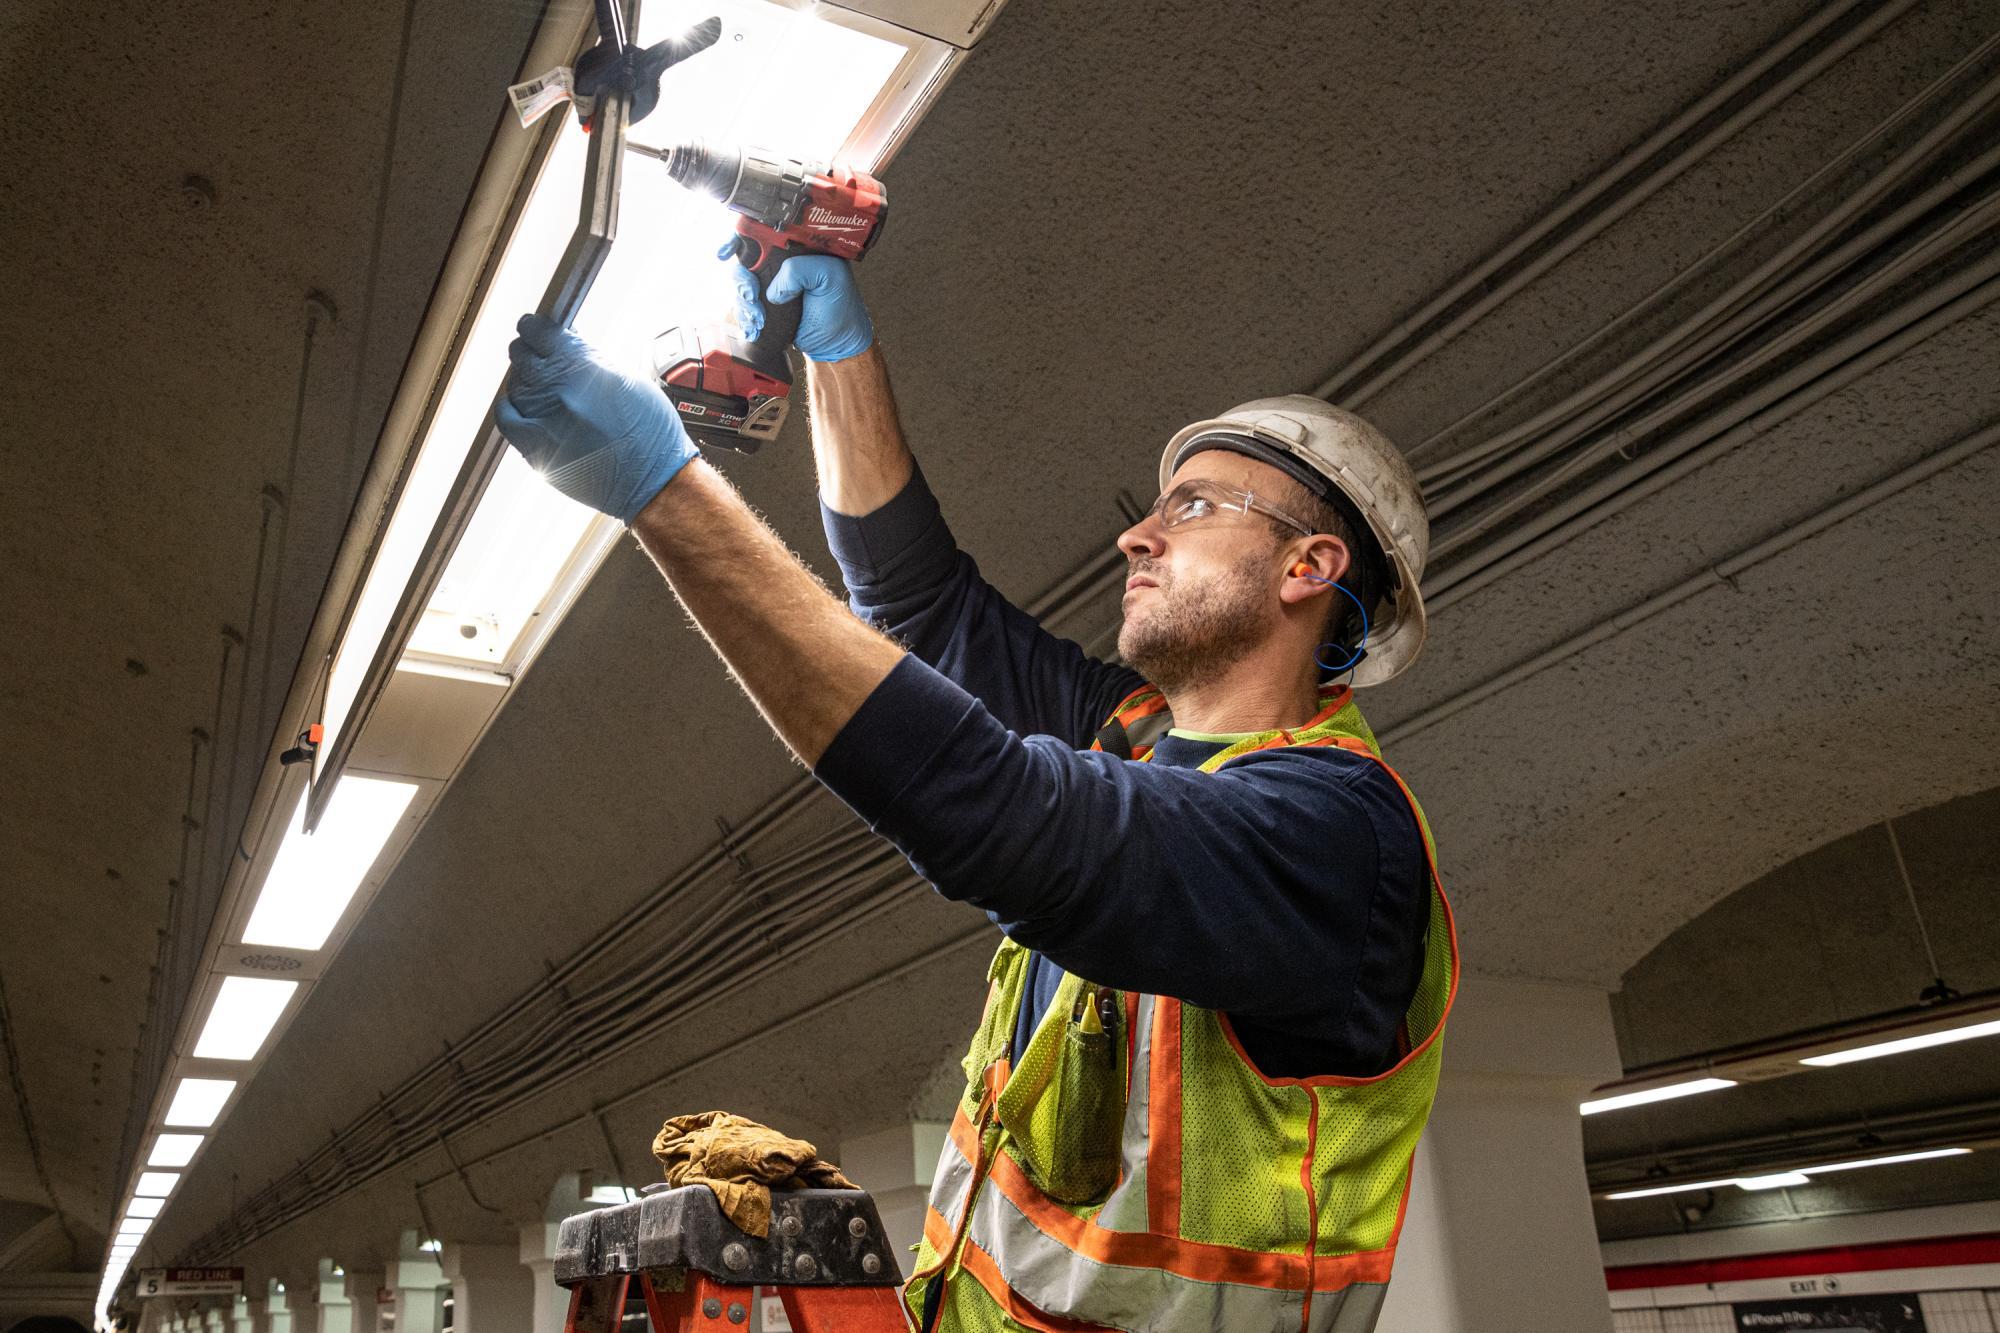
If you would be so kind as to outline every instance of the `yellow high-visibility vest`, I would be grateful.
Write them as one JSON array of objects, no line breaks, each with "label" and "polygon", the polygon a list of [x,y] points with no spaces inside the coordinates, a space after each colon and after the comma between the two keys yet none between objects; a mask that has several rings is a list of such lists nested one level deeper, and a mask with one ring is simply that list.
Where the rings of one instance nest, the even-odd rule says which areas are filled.
[{"label": "yellow high-visibility vest", "polygon": [[[1430,867],[1431,901],[1422,972],[1399,1035],[1402,1057],[1376,1077],[1266,1078],[1245,1053],[1225,1014],[1163,996],[1113,990],[1066,973],[1025,1050],[1008,1057],[1020,1007],[1026,1001],[1028,951],[1008,940],[991,961],[985,1014],[963,1062],[966,1082],[931,1191],[924,1235],[904,1298],[915,1322],[933,1285],[944,1283],[937,1328],[958,1332],[1023,1329],[1350,1333],[1375,1326],[1409,1192],[1412,1157],[1436,1093],[1443,1027],[1457,989],[1458,952],[1428,824],[1406,785],[1389,770],[1417,818]],[[1241,755],[1274,747],[1336,745],[1381,764],[1375,740],[1344,686],[1322,697],[1322,709],[1306,726],[1241,738],[1200,766],[1208,774]],[[1162,729],[1164,700],[1150,688],[1129,695],[1112,717],[1121,727]]]}]

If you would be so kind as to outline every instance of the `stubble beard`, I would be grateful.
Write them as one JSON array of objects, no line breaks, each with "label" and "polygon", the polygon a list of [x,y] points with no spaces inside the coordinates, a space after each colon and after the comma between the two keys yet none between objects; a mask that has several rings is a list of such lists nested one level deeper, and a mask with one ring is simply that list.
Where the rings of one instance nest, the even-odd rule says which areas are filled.
[{"label": "stubble beard", "polygon": [[1141,564],[1132,571],[1161,580],[1154,594],[1157,604],[1138,619],[1128,613],[1119,634],[1118,650],[1126,662],[1166,693],[1218,675],[1249,654],[1261,637],[1268,610],[1264,595],[1264,555],[1251,555],[1231,567],[1200,582],[1178,587],[1169,571]]}]

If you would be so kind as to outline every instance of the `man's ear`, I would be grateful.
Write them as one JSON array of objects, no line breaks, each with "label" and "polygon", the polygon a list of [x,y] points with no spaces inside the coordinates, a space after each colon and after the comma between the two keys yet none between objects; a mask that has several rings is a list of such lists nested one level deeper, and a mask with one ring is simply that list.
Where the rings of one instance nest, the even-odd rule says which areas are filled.
[{"label": "man's ear", "polygon": [[1338,582],[1348,570],[1351,560],[1345,544],[1332,535],[1319,534],[1308,539],[1290,556],[1281,588],[1281,599],[1288,603],[1298,603],[1317,596],[1334,595],[1329,585]]},{"label": "man's ear", "polygon": [[1331,582],[1339,582],[1352,567],[1351,554],[1343,540],[1329,534],[1316,534],[1305,541],[1300,557],[1313,567],[1311,572]]}]

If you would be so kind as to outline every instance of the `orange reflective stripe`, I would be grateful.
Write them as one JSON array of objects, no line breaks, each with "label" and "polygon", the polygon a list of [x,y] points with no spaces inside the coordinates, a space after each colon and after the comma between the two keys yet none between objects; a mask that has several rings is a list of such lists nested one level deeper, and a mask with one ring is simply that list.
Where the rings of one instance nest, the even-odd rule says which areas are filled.
[{"label": "orange reflective stripe", "polygon": [[1148,1230],[1164,1236],[1176,1237],[1180,1235],[1182,1175],[1182,1097],[1181,1002],[1165,995],[1155,998],[1149,1067],[1147,1172]]},{"label": "orange reflective stripe", "polygon": [[[1393,1247],[1344,1255],[1321,1255],[1310,1269],[1305,1254],[1278,1254],[1153,1234],[1109,1231],[1047,1199],[1005,1150],[995,1152],[986,1177],[1037,1229],[1084,1258],[1100,1263],[1158,1269],[1186,1279],[1303,1291],[1310,1279],[1315,1290],[1332,1293],[1357,1283],[1387,1283],[1393,1262]],[[952,1140],[970,1159],[979,1146],[965,1121],[953,1121]]]}]

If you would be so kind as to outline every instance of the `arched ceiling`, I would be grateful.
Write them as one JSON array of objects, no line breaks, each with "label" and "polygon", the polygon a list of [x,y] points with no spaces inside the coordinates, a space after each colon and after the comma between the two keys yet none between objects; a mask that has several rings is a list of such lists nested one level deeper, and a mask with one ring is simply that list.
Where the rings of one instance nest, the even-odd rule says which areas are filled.
[{"label": "arched ceiling", "polygon": [[[1808,849],[1999,782],[1992,450],[1911,471],[2000,418],[1987,168],[1975,161],[1999,13],[1988,0],[1878,5],[1590,4],[1338,6],[1168,3],[1110,20],[1100,7],[1014,0],[890,172],[896,218],[862,273],[912,437],[961,540],[1004,591],[1031,597],[1102,551],[1120,526],[1118,496],[1149,494],[1158,443],[1183,422],[1249,396],[1336,383],[1437,478],[1475,481],[1439,527],[1433,648],[1420,670],[1365,702],[1435,824],[1473,968],[1613,984],[1679,926]],[[81,35],[58,6],[19,4],[1,18],[28,68],[63,68],[93,92],[55,115],[17,82],[5,140],[7,249],[28,277],[7,321],[9,484],[0,568],[31,632],[6,639],[4,744],[17,773],[1,818],[0,957],[48,1189],[26,1169],[21,1132],[0,1134],[0,1196],[54,1204],[89,1232],[109,1223],[129,1152],[153,966],[219,871],[365,457],[532,22],[533,6],[414,6],[400,118],[390,119],[404,14],[355,4],[299,15],[184,0],[111,6]],[[403,1228],[490,1239],[537,1212],[553,1174],[586,1165],[633,1175],[661,1114],[720,1104],[825,1137],[909,1114],[977,1007],[978,919],[921,893],[842,936],[732,944],[742,990],[640,1035],[615,1059],[530,1086],[516,1104],[365,1179],[297,1173],[498,1014],[542,995],[547,977],[797,778],[634,550],[616,551],[522,686],[150,1238],[163,1256],[256,1236],[232,1255],[275,1267],[394,1245]],[[1953,112],[1957,137],[1855,217],[1887,227],[1828,279],[1708,347],[1688,328],[1762,267],[1799,281],[1852,230],[1809,236]],[[824,569],[803,437],[725,465],[753,501]],[[1627,366],[1680,358],[1673,377],[1612,392],[1597,425],[1533,426]],[[1868,502],[1781,551],[1758,547],[1856,495]],[[1965,199],[1897,214],[1951,166]],[[1077,607],[1069,631],[1098,636],[1116,612],[1109,596]],[[1518,487],[1469,462],[1487,451],[1524,461]],[[302,360],[311,291],[336,308]],[[315,1203],[278,1226],[245,1201]],[[651,926],[663,951],[680,941],[671,910]],[[1545,526],[1550,549],[1509,554]]]},{"label": "arched ceiling", "polygon": [[[1938,978],[1966,997],[2000,990],[2000,926],[1990,908],[2000,890],[2000,787],[1913,811],[1886,822],[1831,840],[1751,881],[1666,937],[1627,972],[1612,1004],[1623,1062],[1633,1069],[1915,1007]],[[1788,1137],[1808,1145],[1829,1134],[1860,1156],[1870,1155],[1864,1136],[1927,1117],[1959,1117],[1964,1140],[1983,1139],[1982,1122],[2000,1122],[2000,1061],[1990,1037],[1759,1082],[1681,1100],[1593,1116],[1583,1124],[1592,1163],[1728,1161],[1732,1146]],[[1971,1156],[1842,1174],[1769,1196],[1719,1190],[1702,1226],[1734,1225],[1801,1212],[1851,1211],[1995,1197],[2000,1190],[2000,1153],[1979,1150]],[[1677,1196],[1598,1204],[1600,1227],[1608,1238],[1679,1231],[1686,1225],[1677,1209],[1702,1197]],[[1909,879],[1897,866],[1898,845]]]}]

